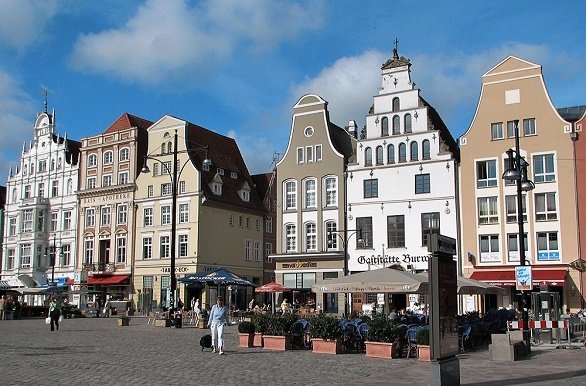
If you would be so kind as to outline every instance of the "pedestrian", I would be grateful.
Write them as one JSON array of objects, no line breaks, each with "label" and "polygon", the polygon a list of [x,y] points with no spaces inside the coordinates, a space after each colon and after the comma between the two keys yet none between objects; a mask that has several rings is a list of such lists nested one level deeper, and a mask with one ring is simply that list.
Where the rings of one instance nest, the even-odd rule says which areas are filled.
[{"label": "pedestrian", "polygon": [[3,295],[2,296],[0,299],[0,320],[5,320],[6,318],[5,312],[6,310],[6,297],[7,296]]},{"label": "pedestrian", "polygon": [[208,320],[208,327],[211,327],[212,337],[212,351],[214,354],[217,350],[220,356],[224,354],[224,328],[227,323],[227,316],[228,312],[227,308],[223,304],[223,300],[221,296],[218,296],[216,303],[212,308]]},{"label": "pedestrian", "polygon": [[110,298],[108,298],[105,303],[104,306],[104,316],[107,318],[109,318],[111,309],[111,303]]},{"label": "pedestrian", "polygon": [[194,296],[191,300],[191,309],[192,307],[191,314],[191,323],[194,324],[198,325],[200,316],[200,311],[201,313],[199,299],[197,299]]},{"label": "pedestrian", "polygon": [[56,296],[53,296],[49,305],[49,309],[50,325],[51,331],[54,331],[55,326],[58,331],[59,329],[59,324],[60,312],[61,308]]},{"label": "pedestrian", "polygon": [[100,301],[96,294],[94,306],[96,311],[96,317],[99,318],[101,306],[100,308]]}]

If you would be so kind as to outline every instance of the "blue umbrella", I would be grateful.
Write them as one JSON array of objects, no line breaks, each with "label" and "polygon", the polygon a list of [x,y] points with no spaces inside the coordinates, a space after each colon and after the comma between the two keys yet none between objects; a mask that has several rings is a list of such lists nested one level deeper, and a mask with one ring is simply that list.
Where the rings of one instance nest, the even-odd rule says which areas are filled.
[{"label": "blue umbrella", "polygon": [[215,285],[231,285],[252,286],[256,286],[255,284],[231,272],[224,268],[220,267],[209,271],[205,271],[194,274],[186,275],[185,277],[178,279],[181,283],[190,284]]}]

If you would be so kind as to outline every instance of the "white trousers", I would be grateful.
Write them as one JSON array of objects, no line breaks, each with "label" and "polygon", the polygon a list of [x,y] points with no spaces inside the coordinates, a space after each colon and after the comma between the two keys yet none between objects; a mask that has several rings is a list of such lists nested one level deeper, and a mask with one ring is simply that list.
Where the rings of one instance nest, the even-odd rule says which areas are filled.
[{"label": "white trousers", "polygon": [[224,345],[224,323],[214,322],[211,325],[212,345],[214,348],[219,349],[223,349]]}]

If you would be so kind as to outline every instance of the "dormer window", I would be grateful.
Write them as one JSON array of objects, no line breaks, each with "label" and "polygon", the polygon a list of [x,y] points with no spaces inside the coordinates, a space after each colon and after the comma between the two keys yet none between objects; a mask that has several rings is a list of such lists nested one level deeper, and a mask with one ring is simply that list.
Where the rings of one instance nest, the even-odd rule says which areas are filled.
[{"label": "dormer window", "polygon": [[246,202],[249,202],[250,200],[250,192],[247,191],[243,191],[242,194],[242,200]]},{"label": "dormer window", "polygon": [[220,183],[214,182],[213,181],[211,188],[212,186],[212,190],[215,195],[221,195],[222,193],[222,186]]},{"label": "dormer window", "polygon": [[244,183],[244,184],[240,190],[238,190],[238,193],[243,202],[249,202],[250,200],[250,192],[251,190],[249,185],[247,184],[249,183]]},{"label": "dormer window", "polygon": [[219,175],[224,175],[224,169],[220,168],[219,169],[218,167],[217,172]]},{"label": "dormer window", "polygon": [[231,178],[233,179],[237,179],[238,177],[238,176],[236,172],[231,172]]}]

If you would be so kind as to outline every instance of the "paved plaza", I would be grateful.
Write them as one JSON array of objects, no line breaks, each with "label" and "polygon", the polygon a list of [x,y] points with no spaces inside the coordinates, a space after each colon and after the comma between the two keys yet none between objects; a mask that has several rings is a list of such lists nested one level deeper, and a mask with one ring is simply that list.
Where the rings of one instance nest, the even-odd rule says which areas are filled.
[{"label": "paved plaza", "polygon": [[[390,385],[430,384],[430,364],[411,359],[398,359],[388,360],[368,358],[361,354],[347,354],[335,356],[314,354],[309,351],[269,352],[261,348],[241,349],[237,347],[237,331],[235,326],[228,327],[226,333],[226,355],[220,356],[208,350],[201,352],[198,339],[209,331],[188,327],[179,329],[148,326],[146,318],[132,318],[129,327],[117,327],[117,318],[65,319],[59,331],[51,332],[42,319],[0,321],[0,385],[43,385],[53,383],[64,385],[157,385],[162,384],[203,385]],[[544,345],[534,349],[531,358],[511,363],[489,361],[487,350],[463,354],[460,359],[461,383],[468,385],[515,385],[519,384],[542,385],[584,385],[586,381],[586,349],[558,349]]]}]

